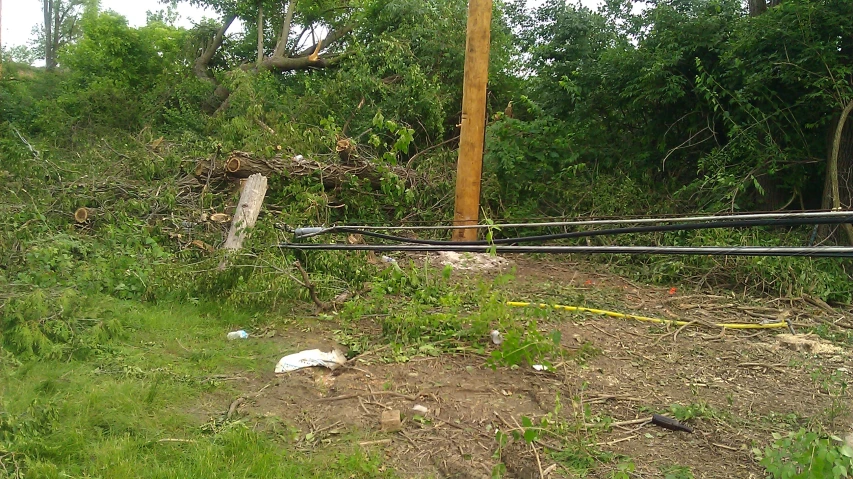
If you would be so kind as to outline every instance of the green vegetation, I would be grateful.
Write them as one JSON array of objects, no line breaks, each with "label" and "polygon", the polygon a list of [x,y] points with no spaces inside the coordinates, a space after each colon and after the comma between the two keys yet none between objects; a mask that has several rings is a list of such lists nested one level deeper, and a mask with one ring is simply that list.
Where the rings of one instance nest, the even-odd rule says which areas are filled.
[{"label": "green vegetation", "polygon": [[831,478],[836,479],[849,477],[850,472],[853,468],[853,450],[849,445],[843,444],[839,438],[826,438],[814,433],[802,429],[786,436],[774,433],[775,442],[762,452],[757,450],[754,452],[768,472],[774,479],[816,478]]},{"label": "green vegetation", "polygon": [[[393,477],[380,459],[341,441],[324,454],[306,454],[286,417],[260,427],[199,408],[210,397],[233,399],[237,386],[215,379],[225,370],[261,374],[282,350],[266,342],[222,344],[224,333],[236,327],[299,325],[310,296],[295,262],[306,268],[321,303],[343,295],[351,300],[320,317],[352,356],[372,350],[383,362],[400,363],[422,355],[471,354],[495,369],[587,363],[602,353],[588,342],[567,347],[554,312],[536,309],[508,310],[507,276],[470,286],[431,266],[381,264],[366,254],[284,252],[275,245],[288,238],[287,227],[339,223],[415,224],[451,221],[466,26],[464,0],[186,0],[212,9],[216,16],[189,28],[176,27],[174,9],[152,12],[140,28],[89,0],[43,0],[55,21],[28,47],[0,51],[0,408],[0,477]],[[483,214],[493,222],[548,216],[608,216],[851,207],[853,192],[853,120],[837,128],[845,107],[853,104],[853,2],[834,0],[785,0],[750,15],[737,0],[662,0],[636,10],[629,0],[606,1],[598,11],[553,0],[531,9],[521,0],[495,1],[483,190]],[[849,304],[853,298],[853,263],[839,259],[662,257],[596,258],[637,280]],[[322,165],[310,176],[272,174],[261,218],[242,251],[226,259],[218,250],[227,226],[210,220],[212,214],[232,212],[239,196],[235,183],[194,174],[201,160],[221,164],[235,149],[265,159],[303,156]],[[762,228],[628,235],[623,244],[679,246],[849,244],[849,228]],[[614,478],[631,477],[635,463],[591,448],[588,410],[568,422],[557,414],[519,425],[519,442],[561,437],[550,458],[581,475],[604,463]],[[820,471],[842,477],[850,467],[848,450],[809,431],[779,439],[763,453],[762,465],[777,478]],[[335,144],[344,138],[354,144],[358,159],[374,163],[376,179],[349,175],[339,184],[323,184],[324,167],[342,165]],[[815,372],[814,382],[833,398],[825,417],[830,423],[848,413],[845,377]],[[669,411],[682,421],[717,417],[720,412],[700,402]],[[851,336],[823,325],[818,334],[849,346]],[[571,304],[586,304],[586,293],[553,289]],[[691,471],[674,466],[661,472],[670,477],[692,477]],[[504,335],[499,348],[483,341],[494,328]],[[513,234],[491,227],[488,240]],[[77,209],[86,208],[90,218],[74,220]]]},{"label": "green vegetation", "polygon": [[0,477],[187,477],[393,477],[382,468],[379,460],[349,447],[340,447],[324,455],[310,456],[299,453],[298,433],[288,432],[286,417],[268,418],[267,431],[259,430],[255,425],[222,416],[210,418],[214,428],[205,423],[203,399],[211,394],[231,392],[235,387],[220,379],[223,372],[247,373],[265,371],[281,351],[271,343],[257,342],[228,343],[223,348],[222,333],[237,325],[259,325],[270,318],[255,317],[210,305],[203,307],[173,305],[153,306],[101,297],[90,297],[91,302],[99,304],[101,321],[119,323],[124,327],[120,341],[100,337],[95,349],[82,340],[71,351],[48,350],[55,360],[31,361],[4,353],[0,363]]}]

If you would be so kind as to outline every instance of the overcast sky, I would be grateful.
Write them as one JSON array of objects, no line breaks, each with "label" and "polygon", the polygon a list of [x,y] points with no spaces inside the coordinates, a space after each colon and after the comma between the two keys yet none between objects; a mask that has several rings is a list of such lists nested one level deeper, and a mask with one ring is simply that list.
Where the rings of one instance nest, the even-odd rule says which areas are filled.
[{"label": "overcast sky", "polygon": [[[17,45],[27,44],[30,39],[33,27],[42,22],[41,0],[2,0],[2,38],[3,46],[7,48]],[[155,0],[101,0],[101,7],[105,10],[113,10],[126,17],[132,26],[140,26],[145,24],[147,11],[157,11],[163,9],[164,5]],[[177,24],[184,26],[190,26],[192,22],[200,20],[203,16],[216,17],[215,12],[207,11],[181,3],[177,9],[181,17]],[[600,0],[580,0],[586,6],[596,6]],[[531,4],[538,4],[543,0],[527,0]]]},{"label": "overcast sky", "polygon": [[[27,44],[31,37],[31,33],[34,26],[43,23],[42,0],[2,0],[2,38],[3,46],[7,48],[17,45]],[[166,9],[164,5],[155,0],[101,0],[101,9],[106,10],[113,10],[126,17],[132,26],[140,26],[146,24],[146,11],[156,11]],[[193,20],[200,20],[205,14],[204,10],[183,3],[178,6],[178,11],[181,16],[178,22],[179,25],[190,26]],[[216,18],[215,12],[208,11],[207,16]]]}]

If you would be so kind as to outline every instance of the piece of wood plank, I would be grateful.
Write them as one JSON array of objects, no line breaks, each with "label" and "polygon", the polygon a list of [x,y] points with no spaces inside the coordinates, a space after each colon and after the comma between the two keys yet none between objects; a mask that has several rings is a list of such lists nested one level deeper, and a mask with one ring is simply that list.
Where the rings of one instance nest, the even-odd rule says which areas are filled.
[{"label": "piece of wood plank", "polygon": [[235,211],[230,230],[226,241],[223,248],[227,250],[234,251],[241,249],[249,231],[253,228],[256,222],[267,191],[267,179],[264,175],[258,174],[254,174],[248,178],[244,186],[238,206]]},{"label": "piece of wood plank", "polygon": [[[249,232],[255,225],[267,191],[267,178],[259,173],[249,177],[244,184],[239,202],[234,214],[228,236],[222,248],[230,252],[240,250]],[[218,267],[218,271],[223,271],[227,268],[228,262],[227,258],[223,258]]]}]

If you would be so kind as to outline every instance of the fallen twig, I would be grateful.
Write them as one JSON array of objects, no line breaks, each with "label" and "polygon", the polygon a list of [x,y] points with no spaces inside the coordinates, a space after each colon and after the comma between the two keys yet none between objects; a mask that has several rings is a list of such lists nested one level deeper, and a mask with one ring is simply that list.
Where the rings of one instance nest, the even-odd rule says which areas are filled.
[{"label": "fallen twig", "polygon": [[383,439],[379,440],[369,441],[364,441],[357,443],[361,446],[379,445],[384,444],[391,444],[393,440],[389,439]]},{"label": "fallen twig", "polygon": [[380,391],[374,392],[352,394],[317,399],[321,402],[328,402],[358,398],[366,396],[389,396],[398,397],[412,401],[416,401],[420,397],[420,393],[415,396],[411,396],[391,391]]},{"label": "fallen twig", "polygon": [[163,438],[165,439],[160,439],[155,442],[160,443],[184,443],[193,444],[197,442],[197,441],[189,439],[169,438]]},{"label": "fallen twig", "polygon": [[330,309],[330,305],[321,301],[316,291],[316,289],[313,283],[311,283],[310,279],[306,270],[304,269],[299,261],[295,261],[294,265],[298,270],[301,274],[303,281],[302,286],[308,289],[310,296],[312,300],[321,310],[325,311]]},{"label": "fallen twig", "polygon": [[538,468],[539,472],[539,477],[544,479],[545,475],[545,474],[543,470],[541,460],[537,449],[533,443],[531,441],[530,446],[530,447],[534,454]]},{"label": "fallen twig", "polygon": [[620,421],[611,423],[610,424],[611,427],[618,427],[649,423],[652,421],[652,417],[644,417],[646,418],[641,418],[633,420]]},{"label": "fallen twig", "polygon": [[239,397],[232,402],[226,415],[226,420],[230,420],[236,412],[240,405],[245,401],[246,397]]},{"label": "fallen twig", "polygon": [[739,449],[729,446],[723,444],[715,443],[710,443],[714,446],[731,451],[737,452]]},{"label": "fallen twig", "polygon": [[631,440],[638,437],[638,435],[633,435],[611,441],[592,444],[592,446],[600,447],[601,446],[611,446],[616,444],[619,443]]}]

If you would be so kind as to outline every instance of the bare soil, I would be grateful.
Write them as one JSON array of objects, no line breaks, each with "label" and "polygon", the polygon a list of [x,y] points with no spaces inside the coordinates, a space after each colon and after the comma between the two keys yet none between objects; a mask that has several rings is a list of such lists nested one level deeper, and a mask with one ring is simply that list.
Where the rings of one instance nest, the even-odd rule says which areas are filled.
[{"label": "bare soil", "polygon": [[[246,398],[235,413],[269,425],[272,417],[297,429],[298,446],[318,451],[352,439],[384,456],[401,477],[488,478],[500,459],[507,467],[507,477],[533,478],[548,470],[548,477],[579,477],[570,468],[577,451],[606,451],[618,456],[615,460],[596,453],[587,477],[610,478],[618,463],[630,460],[637,467],[630,477],[664,477],[663,471],[672,466],[687,466],[696,478],[762,478],[764,469],[755,461],[752,448],[767,446],[772,433],[810,427],[843,436],[851,431],[852,420],[848,392],[840,386],[850,381],[853,361],[849,350],[792,345],[779,339],[788,329],[733,331],[695,324],[681,329],[623,319],[564,313],[543,327],[560,329],[565,347],[591,346],[599,352],[585,361],[567,361],[551,371],[538,372],[526,367],[490,369],[482,355],[418,356],[404,363],[384,362],[380,354],[365,353],[349,366],[333,372],[317,368],[276,376],[271,371],[245,383]],[[638,284],[615,275],[598,273],[592,264],[513,258],[516,279],[507,287],[520,300],[550,302],[579,301],[606,309],[684,321],[757,323],[789,318],[798,332],[846,314],[839,309],[835,315],[796,299],[749,298],[725,292],[713,295]],[[542,434],[536,448],[521,441],[508,445],[497,459],[495,431],[516,429],[524,416],[537,421],[545,416],[562,421],[565,437]],[[269,341],[289,338],[283,354],[313,347],[334,348],[330,333],[335,326],[326,321],[308,331],[283,330]],[[695,432],[676,432],[643,422],[621,424],[660,413],[673,417],[674,411],[691,411],[683,419]],[[379,416],[385,410],[400,410],[403,416],[401,432],[380,432]],[[496,271],[468,272],[459,281],[494,275]],[[813,335],[797,337],[820,346],[830,343]],[[430,409],[422,418],[411,410],[417,404]]]}]

